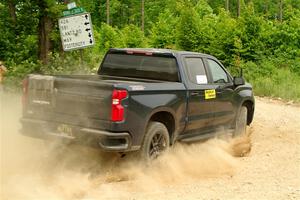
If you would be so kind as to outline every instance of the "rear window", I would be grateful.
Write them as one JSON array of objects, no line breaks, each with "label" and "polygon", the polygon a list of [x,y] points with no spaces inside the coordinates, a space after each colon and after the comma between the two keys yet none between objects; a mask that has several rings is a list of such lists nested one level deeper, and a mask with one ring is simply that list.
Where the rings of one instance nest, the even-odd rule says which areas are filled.
[{"label": "rear window", "polygon": [[176,59],[173,57],[169,57],[149,56],[143,55],[113,54],[107,54],[103,63],[100,70],[100,75],[105,75],[125,77],[130,77],[148,79],[162,80],[167,81],[171,81],[175,82],[179,81],[178,75],[178,71]]}]

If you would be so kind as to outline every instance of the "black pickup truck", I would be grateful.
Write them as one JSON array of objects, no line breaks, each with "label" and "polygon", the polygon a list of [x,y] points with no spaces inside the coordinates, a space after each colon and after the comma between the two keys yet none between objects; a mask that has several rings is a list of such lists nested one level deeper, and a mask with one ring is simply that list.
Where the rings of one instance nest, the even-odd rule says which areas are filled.
[{"label": "black pickup truck", "polygon": [[176,141],[189,142],[206,139],[214,137],[218,128],[223,127],[232,129],[233,135],[241,134],[252,121],[254,112],[254,99],[251,85],[245,82],[241,76],[233,78],[215,57],[200,53],[162,49],[109,49],[99,68],[97,75],[60,75],[56,76],[36,75],[30,75],[23,81],[23,115],[21,119],[22,127],[22,133],[31,137],[48,138],[60,138],[64,140],[76,142],[102,148],[107,151],[114,151],[123,153],[134,152],[139,152],[141,156],[152,158],[156,157]]}]

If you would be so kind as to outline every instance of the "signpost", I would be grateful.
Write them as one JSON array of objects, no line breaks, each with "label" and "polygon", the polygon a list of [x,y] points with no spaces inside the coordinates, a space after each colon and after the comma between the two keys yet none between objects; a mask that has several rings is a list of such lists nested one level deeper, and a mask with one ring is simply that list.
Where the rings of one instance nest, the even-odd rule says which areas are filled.
[{"label": "signpost", "polygon": [[95,42],[93,34],[92,23],[90,14],[85,11],[82,7],[77,7],[75,2],[73,2],[68,4],[68,10],[63,11],[63,15],[64,17],[59,19],[59,27],[62,45],[64,51],[69,51],[73,50],[80,49],[80,54],[81,66],[83,66],[83,48],[94,46]]},{"label": "signpost", "polygon": [[64,51],[68,51],[72,50],[85,48],[91,46],[93,46],[95,43],[93,35],[91,18],[89,13],[81,13],[83,14],[78,14],[65,17],[59,19],[59,26],[62,44]]}]

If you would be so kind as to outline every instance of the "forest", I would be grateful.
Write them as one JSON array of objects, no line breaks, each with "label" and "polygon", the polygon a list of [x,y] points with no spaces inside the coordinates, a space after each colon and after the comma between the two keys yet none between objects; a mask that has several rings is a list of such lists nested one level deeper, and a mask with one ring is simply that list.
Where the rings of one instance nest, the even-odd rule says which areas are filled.
[{"label": "forest", "polygon": [[210,54],[218,58],[234,75],[238,75],[238,70],[243,69],[246,80],[254,86],[255,95],[277,97],[289,100],[300,101],[300,0],[144,0],[75,0],[76,4],[91,13],[96,44],[92,47],[79,51],[63,52],[58,25],[58,20],[71,1],[65,0],[0,0],[0,59],[6,67],[7,71],[4,83],[6,88],[13,88],[20,87],[22,79],[29,73],[56,74],[70,74],[95,73],[105,53],[109,48],[118,47],[142,47],[165,48],[200,52]]}]

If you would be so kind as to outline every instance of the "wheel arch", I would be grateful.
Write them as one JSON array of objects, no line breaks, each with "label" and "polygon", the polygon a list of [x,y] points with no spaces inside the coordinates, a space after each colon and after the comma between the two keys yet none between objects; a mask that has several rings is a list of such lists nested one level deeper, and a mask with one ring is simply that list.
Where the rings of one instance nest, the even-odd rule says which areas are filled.
[{"label": "wheel arch", "polygon": [[160,110],[157,110],[150,115],[147,125],[152,121],[160,122],[161,123],[165,125],[168,131],[170,139],[171,142],[173,138],[174,137],[177,125],[174,115],[171,110],[158,109]]}]

